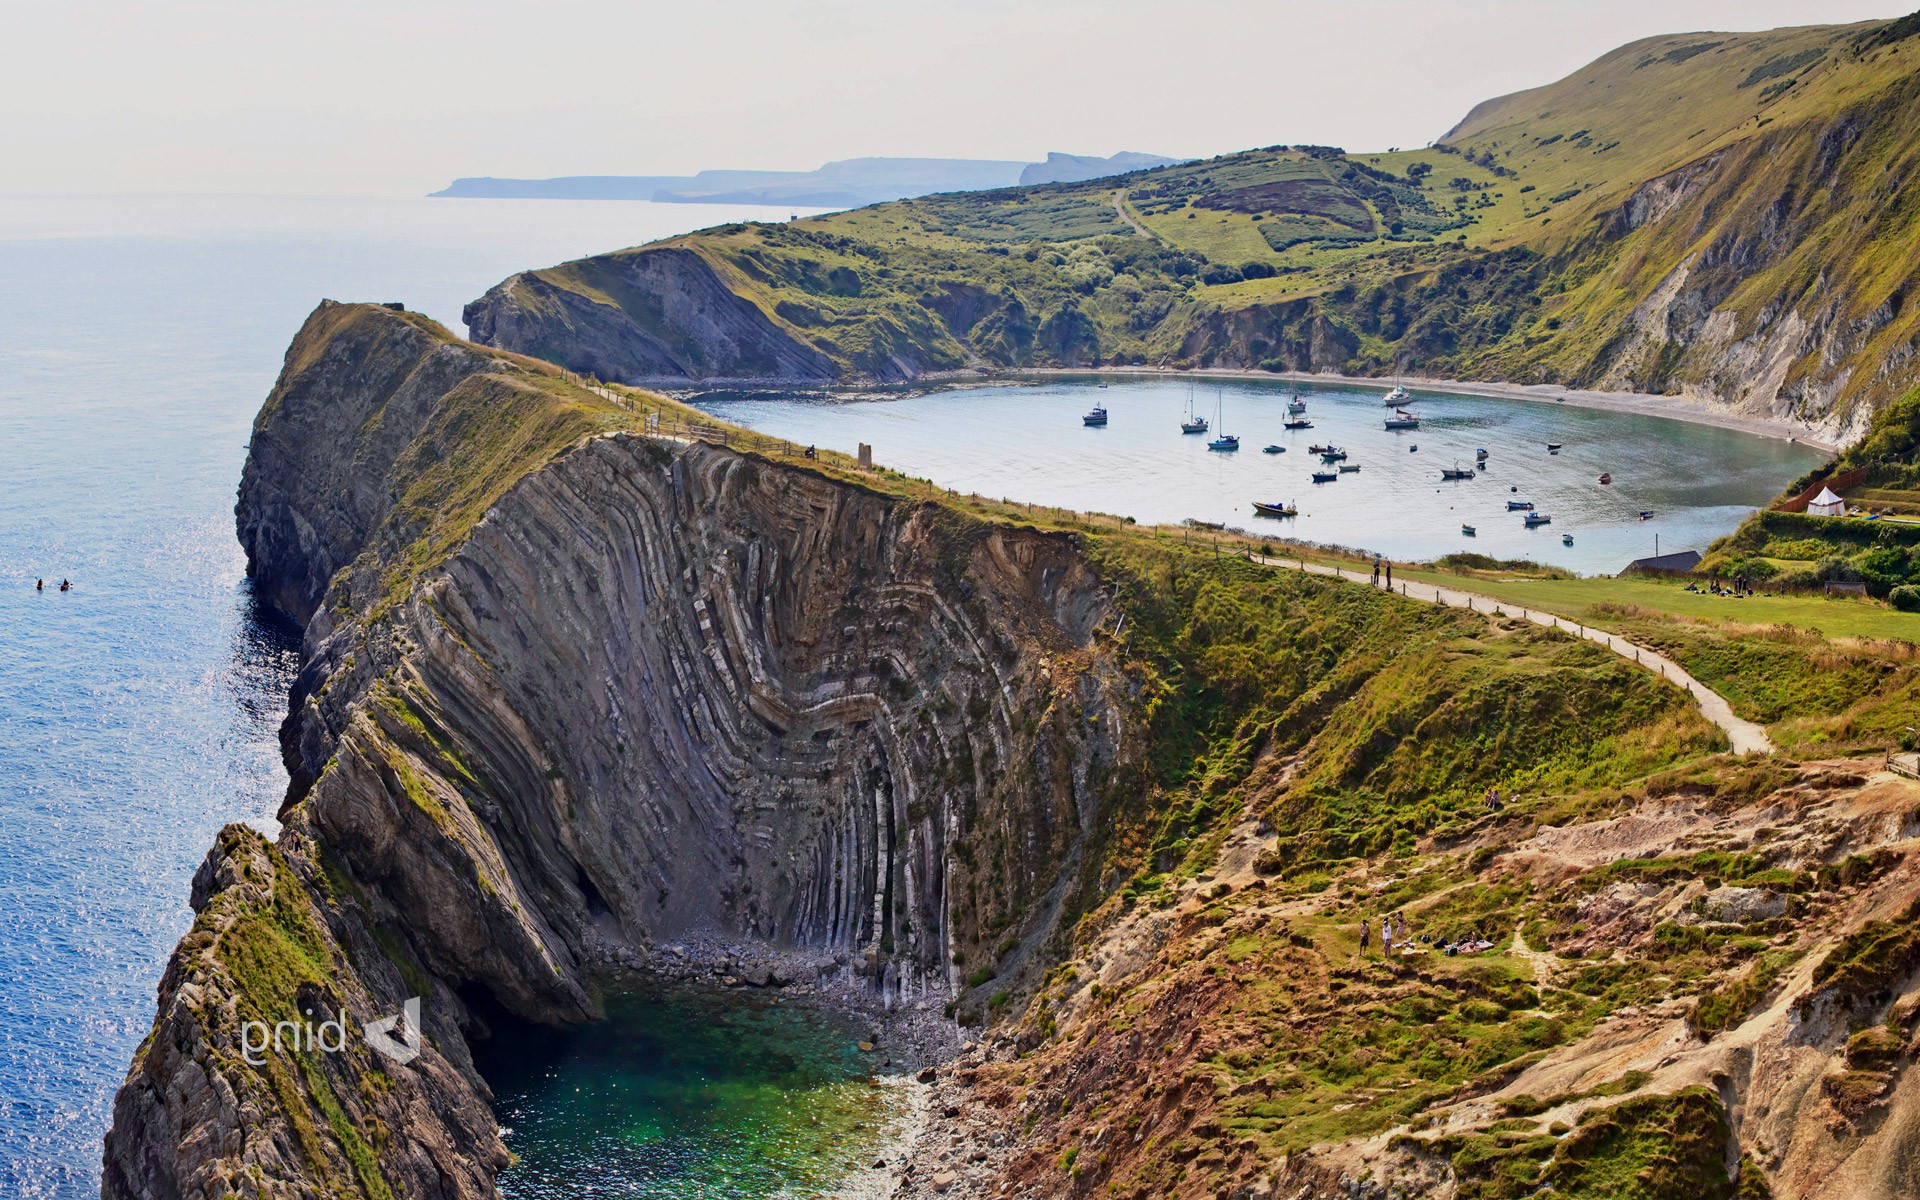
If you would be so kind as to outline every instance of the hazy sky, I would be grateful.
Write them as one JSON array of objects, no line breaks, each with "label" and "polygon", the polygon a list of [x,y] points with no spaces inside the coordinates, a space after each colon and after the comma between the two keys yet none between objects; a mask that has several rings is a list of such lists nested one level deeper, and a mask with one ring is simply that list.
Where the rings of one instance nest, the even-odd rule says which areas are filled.
[{"label": "hazy sky", "polygon": [[0,192],[223,191],[420,194],[460,175],[674,174],[709,167],[808,168],[830,158],[883,154],[1033,159],[1050,150],[1101,154],[1123,149],[1198,155],[1282,142],[1322,142],[1366,150],[1422,144],[1438,136],[1480,99],[1549,81],[1626,41],[1653,34],[1895,17],[1910,0],[1247,0],[583,0],[169,0],[55,0],[10,6],[0,65]]}]

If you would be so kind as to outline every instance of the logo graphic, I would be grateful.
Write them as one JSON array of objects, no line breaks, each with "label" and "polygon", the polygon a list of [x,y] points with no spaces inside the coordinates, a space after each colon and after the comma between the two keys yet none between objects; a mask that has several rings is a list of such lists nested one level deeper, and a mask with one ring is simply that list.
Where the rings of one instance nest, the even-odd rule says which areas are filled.
[{"label": "logo graphic", "polygon": [[[348,1037],[347,1016],[343,1011],[338,1017],[319,1022],[282,1021],[271,1025],[263,1021],[246,1021],[241,1026],[241,1051],[244,1061],[253,1066],[265,1065],[267,1053],[304,1052],[339,1053],[346,1048]],[[405,1000],[401,1013],[369,1022],[363,1033],[369,1048],[398,1065],[406,1065],[419,1056],[422,1048],[421,999],[417,996]]]},{"label": "logo graphic", "polygon": [[[421,1049],[420,998],[416,996],[406,999],[401,1014],[377,1019],[366,1025],[365,1036],[368,1046],[398,1065],[406,1065],[419,1055]],[[397,1024],[401,1026],[399,1038],[394,1037],[392,1032]]]}]

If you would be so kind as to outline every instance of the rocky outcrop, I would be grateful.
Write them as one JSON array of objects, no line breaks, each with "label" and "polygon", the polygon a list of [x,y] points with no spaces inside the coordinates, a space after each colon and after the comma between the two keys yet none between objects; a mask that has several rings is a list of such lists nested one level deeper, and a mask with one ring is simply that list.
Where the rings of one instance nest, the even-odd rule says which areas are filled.
[{"label": "rocky outcrop", "polygon": [[[195,887],[199,918],[160,985],[160,1018],[120,1094],[105,1154],[108,1198],[327,1193],[484,1197],[505,1158],[466,1048],[495,1009],[545,1024],[589,1019],[596,1009],[591,962],[673,939],[706,937],[801,949],[886,998],[945,997],[1013,940],[1033,947],[1056,936],[1064,898],[1106,793],[1128,777],[1137,752],[1125,695],[1101,645],[1110,601],[1071,539],[981,524],[951,511],[706,444],[591,431],[556,451],[534,439],[501,447],[497,426],[558,388],[569,412],[599,405],[608,423],[631,417],[537,365],[457,343],[418,319],[365,306],[322,306],[309,321],[261,418],[237,516],[261,594],[310,620],[284,743],[294,780],[277,845],[238,827],[224,833]],[[405,1066],[353,1051],[246,1055],[245,1025],[344,1013],[356,1032],[413,996],[423,997],[424,1050]],[[445,463],[495,480],[500,490],[463,529],[415,511]]]},{"label": "rocky outcrop", "polygon": [[532,355],[608,380],[627,383],[747,380],[819,384],[838,377],[834,361],[737,293],[697,251],[665,245],[602,256],[556,268],[568,278],[564,285],[550,272],[531,271],[512,276],[466,307],[463,317],[475,342]]}]

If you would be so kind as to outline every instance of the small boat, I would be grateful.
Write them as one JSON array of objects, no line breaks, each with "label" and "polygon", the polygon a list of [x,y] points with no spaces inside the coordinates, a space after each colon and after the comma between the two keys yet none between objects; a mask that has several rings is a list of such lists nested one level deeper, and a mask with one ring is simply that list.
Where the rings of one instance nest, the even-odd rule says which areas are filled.
[{"label": "small boat", "polygon": [[1312,444],[1309,448],[1310,453],[1317,454],[1324,454],[1336,448],[1330,445]]},{"label": "small boat", "polygon": [[1294,419],[1284,422],[1284,427],[1291,430],[1304,429],[1313,428],[1311,420],[1301,419]]},{"label": "small boat", "polygon": [[1530,512],[1523,517],[1523,525],[1529,528],[1549,523],[1552,519],[1550,515]]},{"label": "small boat", "polygon": [[1609,485],[1612,481],[1612,477],[1610,473],[1603,473],[1598,478],[1598,482],[1603,485]]},{"label": "small boat", "polygon": [[1642,510],[1637,514],[1642,521],[1650,520],[1654,515],[1654,510]]},{"label": "small boat", "polygon": [[[1207,443],[1209,451],[1237,451],[1239,447],[1239,437],[1223,433]],[[1217,396],[1216,424],[1220,423],[1223,401]]]},{"label": "small boat", "polygon": [[1328,447],[1320,454],[1324,462],[1331,463],[1345,460],[1348,456],[1348,452],[1332,447]]},{"label": "small boat", "polygon": [[1083,425],[1097,427],[1104,427],[1108,422],[1108,412],[1104,406],[1097,406],[1083,416]]},{"label": "small boat", "polygon": [[1417,452],[1419,448],[1417,444],[1413,444],[1409,446],[1409,453]]},{"label": "small boat", "polygon": [[1506,502],[1506,506],[1509,511],[1533,511],[1534,505],[1530,502],[1510,499]]},{"label": "small boat", "polygon": [[1295,517],[1298,513],[1297,507],[1286,504],[1259,502],[1252,502],[1257,515],[1273,517]]},{"label": "small boat", "polygon": [[1385,404],[1389,407],[1397,407],[1407,402],[1411,399],[1410,395],[1404,387],[1397,384],[1385,397]]},{"label": "small boat", "polygon": [[1476,477],[1476,473],[1472,468],[1462,469],[1456,466],[1451,468],[1443,468],[1442,473],[1442,480],[1468,480]]},{"label": "small boat", "polygon": [[1263,448],[1263,453],[1272,454],[1285,453],[1286,447],[1276,444],[1271,444]]},{"label": "small boat", "polygon": [[1327,471],[1314,471],[1312,474],[1312,481],[1316,483],[1332,482],[1338,478],[1337,472]]},{"label": "small boat", "polygon": [[1562,544],[1565,546],[1572,546],[1574,543],[1573,535],[1569,534],[1565,534],[1562,538]]},{"label": "small boat", "polygon": [[1489,456],[1489,452],[1484,448],[1478,448],[1476,451],[1476,461],[1485,461]]},{"label": "small boat", "polygon": [[1189,388],[1186,417],[1181,424],[1181,431],[1183,435],[1190,434],[1203,434],[1208,432],[1210,426],[1207,419],[1193,410],[1191,388]]},{"label": "small boat", "polygon": [[1461,531],[1464,536],[1477,536],[1477,532],[1475,526],[1462,523],[1461,527]]},{"label": "small boat", "polygon": [[1101,389],[1107,389],[1110,385],[1106,383],[1100,383],[1096,386]]},{"label": "small boat", "polygon": [[1517,493],[1517,485],[1513,486],[1510,486],[1510,493]]},{"label": "small boat", "polygon": [[1563,447],[1564,443],[1547,443],[1546,445],[1547,449],[1550,453],[1557,452]]},{"label": "small boat", "polygon": [[1353,473],[1358,472],[1361,468],[1360,464],[1353,464],[1341,463],[1337,469],[1339,473]]},{"label": "small boat", "polygon": [[1383,425],[1386,430],[1400,430],[1419,429],[1420,419],[1416,416],[1403,410],[1396,410],[1396,415],[1385,420]]},{"label": "small boat", "polygon": [[1290,415],[1300,415],[1306,412],[1306,403],[1299,397],[1298,392],[1290,394],[1287,410]]}]

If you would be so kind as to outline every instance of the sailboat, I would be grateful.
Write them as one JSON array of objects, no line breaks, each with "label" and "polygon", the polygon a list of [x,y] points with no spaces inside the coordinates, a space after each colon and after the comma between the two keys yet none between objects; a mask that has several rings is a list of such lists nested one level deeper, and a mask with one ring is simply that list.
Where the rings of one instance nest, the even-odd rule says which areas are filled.
[{"label": "sailboat", "polygon": [[1290,394],[1287,411],[1290,415],[1297,416],[1305,413],[1307,406],[1296,390]]},{"label": "sailboat", "polygon": [[1186,418],[1181,425],[1181,433],[1186,434],[1205,434],[1209,428],[1209,423],[1205,417],[1194,412],[1193,408],[1191,386],[1187,398],[1187,411]]},{"label": "sailboat", "polygon": [[1476,478],[1476,472],[1470,468],[1462,469],[1456,464],[1452,468],[1442,468],[1442,480],[1464,480]]},{"label": "sailboat", "polygon": [[[1239,438],[1234,435],[1223,433],[1207,443],[1210,451],[1237,451],[1239,447]],[[1220,423],[1223,407],[1223,400],[1217,396],[1216,423]]]},{"label": "sailboat", "polygon": [[1402,386],[1398,384],[1385,396],[1385,406],[1390,407],[1398,407],[1410,401],[1410,393]]},{"label": "sailboat", "polygon": [[1419,429],[1421,419],[1404,409],[1396,409],[1395,415],[1386,419],[1384,423],[1385,430],[1408,430]]}]

